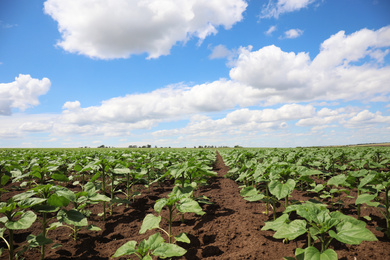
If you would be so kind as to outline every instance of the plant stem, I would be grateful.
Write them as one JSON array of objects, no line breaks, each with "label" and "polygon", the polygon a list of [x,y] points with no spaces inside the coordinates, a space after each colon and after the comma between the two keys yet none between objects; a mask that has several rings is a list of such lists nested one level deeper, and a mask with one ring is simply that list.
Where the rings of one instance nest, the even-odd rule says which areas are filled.
[{"label": "plant stem", "polygon": [[171,236],[172,232],[171,234],[172,219],[173,211],[173,207],[171,206],[172,207],[168,207],[169,211],[168,227],[168,242],[171,243],[171,238],[172,234]]},{"label": "plant stem", "polygon": [[[43,214],[42,229],[42,234],[45,239],[46,237],[47,221],[47,213],[44,212]],[[45,245],[42,245],[41,248],[41,260],[44,260],[45,256]]]},{"label": "plant stem", "polygon": [[385,190],[385,201],[386,215],[386,219],[387,231],[390,232],[390,214],[389,209],[390,205],[388,193],[389,193],[390,187],[386,187]]}]

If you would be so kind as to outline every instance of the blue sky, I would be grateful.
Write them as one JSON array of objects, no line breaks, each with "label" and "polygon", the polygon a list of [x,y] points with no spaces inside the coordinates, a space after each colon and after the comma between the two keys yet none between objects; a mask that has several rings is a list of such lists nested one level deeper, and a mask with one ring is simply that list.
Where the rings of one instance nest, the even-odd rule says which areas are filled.
[{"label": "blue sky", "polygon": [[72,147],[105,145],[119,147],[149,144],[160,147],[190,147],[202,145],[261,147],[284,147],[349,144],[390,141],[390,2],[386,0],[196,0],[157,0],[123,1],[101,0],[34,0],[0,0],[0,147]]}]

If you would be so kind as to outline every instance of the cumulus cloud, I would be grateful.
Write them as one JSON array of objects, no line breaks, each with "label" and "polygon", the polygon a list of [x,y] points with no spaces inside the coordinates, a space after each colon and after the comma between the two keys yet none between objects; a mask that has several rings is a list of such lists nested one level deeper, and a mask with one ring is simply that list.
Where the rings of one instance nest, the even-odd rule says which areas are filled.
[{"label": "cumulus cloud", "polygon": [[381,112],[377,111],[378,112],[373,113],[367,110],[363,110],[346,122],[346,127],[357,128],[372,127],[372,125],[386,124],[390,124],[390,116],[383,116]]},{"label": "cumulus cloud", "polygon": [[12,108],[17,108],[22,111],[23,111],[30,107],[39,105],[39,96],[46,94],[50,88],[51,84],[50,80],[48,78],[44,78],[41,80],[32,78],[30,75],[26,75],[20,74],[13,82],[9,83],[0,83],[0,115],[12,115]]},{"label": "cumulus cloud", "polygon": [[297,38],[301,36],[303,34],[303,30],[297,29],[291,29],[287,31],[286,30],[283,37],[281,38],[292,39]]},{"label": "cumulus cloud", "polygon": [[289,12],[297,11],[303,8],[305,8],[316,1],[317,0],[269,0],[268,4],[264,5],[262,10],[261,11],[260,18],[278,18],[281,14]]},{"label": "cumulus cloud", "polygon": [[153,0],[131,1],[89,0],[71,0],[67,1],[57,0],[47,0],[44,4],[44,11],[58,22],[58,28],[63,39],[57,45],[69,52],[81,54],[94,58],[104,59],[127,58],[133,54],[147,53],[149,58],[156,58],[160,56],[169,54],[171,47],[178,42],[186,42],[192,37],[196,37],[201,41],[210,35],[217,33],[217,28],[221,26],[229,30],[234,24],[242,20],[242,15],[248,4],[243,0],[180,0]]},{"label": "cumulus cloud", "polygon": [[350,35],[340,32],[332,36],[322,43],[319,53],[312,61],[308,53],[285,52],[274,45],[264,47],[256,51],[252,51],[252,47],[242,48],[233,68],[229,71],[231,79],[260,90],[258,99],[263,100],[266,105],[288,102],[295,102],[320,100],[324,101],[345,100],[373,100],[379,96],[385,96],[390,92],[390,66],[383,66],[375,59],[369,62],[355,63],[369,57],[373,53],[380,49],[384,55],[390,46],[390,25],[376,31],[365,29],[356,32]]},{"label": "cumulus cloud", "polygon": [[239,109],[229,113],[224,118],[214,120],[209,117],[200,116],[192,117],[188,125],[182,129],[164,130],[155,131],[152,135],[156,136],[183,135],[200,136],[198,135],[206,136],[222,134],[245,134],[257,132],[266,132],[273,131],[287,127],[287,122],[303,118],[311,117],[315,115],[315,108],[310,105],[286,104],[279,108],[275,109],[252,110],[247,108]]},{"label": "cumulus cloud", "polygon": [[65,103],[63,107],[64,110],[61,116],[62,121],[71,124],[84,125],[94,123],[114,122],[137,123],[146,120],[153,122],[176,120],[195,113],[204,112],[213,112],[233,108],[237,105],[247,106],[256,104],[256,97],[257,90],[250,87],[246,87],[241,84],[225,80],[219,80],[212,83],[197,85],[191,87],[179,85],[177,86],[168,86],[148,93],[128,95],[123,97],[118,97],[103,101],[101,105],[84,108],[80,107],[79,101]]}]

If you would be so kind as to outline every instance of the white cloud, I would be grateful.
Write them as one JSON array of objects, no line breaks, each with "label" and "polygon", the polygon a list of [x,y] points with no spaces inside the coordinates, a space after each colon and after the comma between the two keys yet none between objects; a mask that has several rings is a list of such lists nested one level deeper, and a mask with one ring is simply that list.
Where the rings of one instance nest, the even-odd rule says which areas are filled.
[{"label": "white cloud", "polygon": [[214,47],[213,46],[212,52],[209,56],[210,60],[211,59],[228,58],[232,56],[233,52],[228,49],[223,45],[222,46],[221,44]]},{"label": "white cloud", "polygon": [[237,22],[242,20],[242,15],[248,4],[243,0],[156,0],[126,1],[94,0],[71,0],[67,1],[57,0],[47,0],[44,5],[45,12],[58,22],[58,26],[62,39],[57,45],[67,51],[101,59],[126,58],[133,54],[148,53],[149,58],[156,58],[160,56],[169,54],[171,47],[178,42],[185,42],[192,37],[197,37],[201,41],[211,34],[216,34],[219,26],[229,29]]},{"label": "white cloud", "polygon": [[260,18],[278,18],[281,14],[289,12],[297,11],[303,8],[305,8],[316,1],[317,0],[269,0],[268,4],[263,6],[263,8],[261,11]]},{"label": "white cloud", "polygon": [[291,29],[287,31],[286,30],[283,37],[281,38],[292,39],[297,38],[301,36],[303,33],[303,31],[299,29]]},{"label": "white cloud", "polygon": [[178,129],[154,131],[153,135],[158,136],[183,135],[198,136],[206,136],[226,134],[253,134],[256,132],[268,132],[282,129],[287,127],[287,121],[291,121],[312,116],[315,114],[315,108],[310,105],[288,104],[276,109],[251,110],[246,108],[236,110],[227,114],[224,118],[214,120],[208,117],[201,116],[193,118],[185,128]]},{"label": "white cloud", "polygon": [[277,26],[275,24],[274,26],[270,26],[270,27],[265,33],[266,35],[271,36],[273,32],[275,32],[277,30]]},{"label": "white cloud", "polygon": [[39,96],[46,94],[50,88],[51,84],[50,79],[44,78],[41,80],[37,79],[33,79],[30,75],[26,75],[20,74],[18,78],[17,76],[14,81],[10,83],[0,83],[0,115],[12,115],[12,108],[17,108],[23,111],[30,107],[39,105]]},{"label": "white cloud", "polygon": [[169,86],[149,93],[128,95],[123,97],[113,98],[102,102],[101,106],[95,106],[84,108],[80,108],[78,101],[72,102],[68,102],[63,106],[64,110],[61,116],[62,121],[71,124],[84,125],[94,123],[117,122],[132,123],[145,122],[148,120],[156,123],[162,120],[167,121],[180,119],[182,117],[201,112],[206,112],[221,111],[227,109],[233,108],[237,105],[247,106],[256,104],[256,90],[231,81],[219,80],[208,84],[196,85],[192,87],[180,86]]},{"label": "white cloud", "polygon": [[352,62],[359,62],[380,48],[385,54],[390,46],[390,25],[375,31],[364,29],[347,36],[342,31],[332,36],[322,44],[320,53],[312,61],[307,53],[284,52],[278,47],[272,45],[253,52],[252,47],[242,48],[233,68],[229,71],[231,79],[259,89],[258,101],[262,100],[269,105],[279,103],[309,101],[364,100],[369,100],[390,93],[390,67],[380,65],[372,61],[356,65]]},{"label": "white cloud", "polygon": [[386,124],[390,124],[390,116],[383,116],[381,112],[379,111],[378,110],[375,114],[367,110],[365,110],[360,112],[349,120],[350,121],[347,121],[345,125],[346,127],[357,128],[372,127],[372,125]]}]

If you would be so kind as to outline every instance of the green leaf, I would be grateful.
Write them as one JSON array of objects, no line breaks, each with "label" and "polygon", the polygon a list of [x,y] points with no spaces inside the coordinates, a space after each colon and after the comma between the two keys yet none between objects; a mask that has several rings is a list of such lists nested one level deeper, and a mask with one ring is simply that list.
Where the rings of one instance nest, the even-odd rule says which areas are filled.
[{"label": "green leaf", "polygon": [[60,173],[55,173],[50,176],[53,180],[65,182],[69,182],[69,178],[64,174]]},{"label": "green leaf", "polygon": [[36,205],[40,204],[46,201],[46,199],[40,198],[26,198],[18,203],[19,207],[23,209],[26,208],[32,207]]},{"label": "green leaf", "polygon": [[6,228],[14,230],[26,229],[30,227],[35,221],[37,217],[35,213],[31,211],[27,211],[21,215],[20,219],[16,221],[8,221],[5,225]]},{"label": "green leaf", "polygon": [[47,203],[50,205],[56,207],[65,207],[69,204],[70,200],[65,197],[61,196],[56,195],[58,194],[53,194],[48,198]]},{"label": "green leaf", "polygon": [[168,199],[166,198],[163,198],[159,199],[155,202],[154,209],[157,213],[160,213],[164,206],[168,203]]},{"label": "green leaf", "polygon": [[290,240],[292,240],[306,233],[307,231],[306,225],[306,221],[304,220],[295,220],[288,224],[284,222],[277,230],[273,237],[278,239],[282,239],[286,238]]},{"label": "green leaf", "polygon": [[128,168],[116,168],[112,171],[116,174],[122,175],[126,174],[130,174],[130,169]]},{"label": "green leaf", "polygon": [[146,240],[145,239],[144,247],[145,247],[150,250],[154,250],[159,247],[163,242],[164,244],[164,238],[162,238],[160,233],[156,232],[158,233],[156,233],[152,235]]},{"label": "green leaf", "polygon": [[112,257],[119,257],[125,255],[130,255],[135,253],[136,251],[135,247],[137,243],[136,241],[130,241],[128,242],[127,242],[117,249],[115,253]]},{"label": "green leaf", "polygon": [[196,201],[190,198],[183,198],[185,199],[181,199],[179,204],[177,206],[178,211],[179,211],[183,213],[191,212],[194,213],[198,215],[204,215],[205,213],[200,206]]},{"label": "green leaf", "polygon": [[106,202],[110,202],[111,199],[107,196],[102,194],[96,193],[94,193],[96,194],[89,198],[90,201],[95,202],[102,202],[100,201]]},{"label": "green leaf", "polygon": [[377,239],[373,233],[371,231],[364,227],[357,225],[347,221],[343,221],[343,222],[339,224],[336,228],[338,232],[337,234],[332,230],[329,231],[329,235],[337,240],[346,244],[357,245],[361,243],[363,241],[377,241]]},{"label": "green leaf", "polygon": [[102,229],[97,226],[90,224],[92,225],[88,225],[87,228],[88,230],[93,231],[102,231],[100,230]]},{"label": "green leaf", "polygon": [[304,257],[305,249],[300,248],[296,248],[295,253],[296,259],[299,260],[304,260]]},{"label": "green leaf", "polygon": [[83,226],[87,226],[88,224],[87,218],[80,212],[75,210],[60,210],[57,215],[57,217],[58,221],[63,222],[67,223],[66,224],[75,226],[79,227]]},{"label": "green leaf", "polygon": [[161,216],[157,216],[157,217],[152,214],[148,214],[144,219],[139,232],[140,234],[144,234],[147,230],[151,230],[157,228],[159,228],[159,224],[161,220]]},{"label": "green leaf", "polygon": [[152,252],[153,255],[158,256],[161,258],[165,258],[177,256],[184,256],[182,255],[186,254],[187,250],[175,244],[163,243],[156,249]]},{"label": "green leaf", "polygon": [[305,249],[304,258],[304,260],[337,260],[338,258],[337,254],[334,250],[330,249],[328,249],[321,253],[319,250],[314,247],[309,247]]},{"label": "green leaf", "polygon": [[177,236],[175,236],[176,241],[190,244],[191,241],[190,240],[186,234],[187,233],[182,232],[184,233],[181,233]]},{"label": "green leaf", "polygon": [[283,183],[277,180],[272,180],[268,185],[270,193],[275,196],[279,200],[286,197],[287,196],[294,190],[296,183],[293,179],[288,179],[286,183]]},{"label": "green leaf", "polygon": [[329,179],[327,183],[329,185],[333,185],[337,187],[340,185],[341,186],[348,186],[350,185],[346,182],[347,176],[343,174],[339,174],[341,175],[337,175]]},{"label": "green leaf", "polygon": [[50,239],[46,237],[45,237],[41,234],[40,234],[37,236],[30,234],[26,239],[29,244],[30,247],[36,247],[44,245],[47,245],[52,243],[54,242]]},{"label": "green leaf", "polygon": [[77,172],[78,172],[82,171],[83,167],[81,165],[77,164],[74,166],[74,170]]},{"label": "green leaf", "polygon": [[371,200],[375,199],[377,196],[374,194],[370,194],[364,193],[366,194],[360,194],[356,200],[355,203],[355,205],[366,203],[368,206],[368,204],[372,204]]},{"label": "green leaf", "polygon": [[258,190],[254,187],[250,186],[246,187],[245,186],[242,190],[241,188],[240,194],[241,196],[246,197],[256,195],[258,194]]},{"label": "green leaf", "polygon": [[271,221],[265,222],[265,226],[260,230],[272,230],[277,231],[282,225],[288,221],[289,217],[289,215],[288,214],[284,214],[282,215],[273,221]]},{"label": "green leaf", "polygon": [[245,197],[244,199],[251,202],[258,201],[264,198],[266,196],[263,194],[259,193],[259,194],[252,196]]}]

